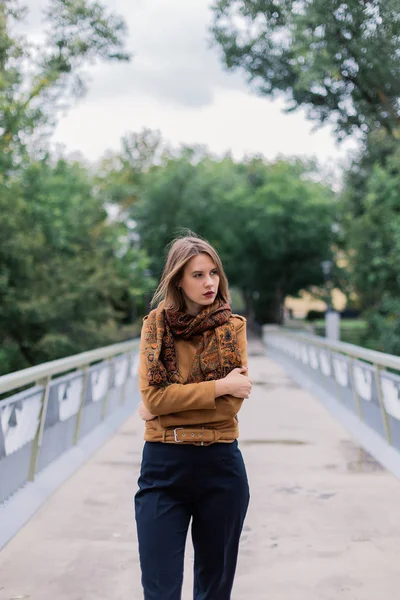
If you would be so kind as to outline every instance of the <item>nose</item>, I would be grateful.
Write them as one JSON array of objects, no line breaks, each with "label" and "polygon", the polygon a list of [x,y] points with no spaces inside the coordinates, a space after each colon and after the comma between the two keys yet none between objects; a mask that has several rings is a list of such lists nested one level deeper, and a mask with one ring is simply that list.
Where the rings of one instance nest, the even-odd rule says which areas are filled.
[{"label": "nose", "polygon": [[208,276],[206,279],[205,283],[206,287],[207,288],[211,287],[213,283],[211,276]]}]

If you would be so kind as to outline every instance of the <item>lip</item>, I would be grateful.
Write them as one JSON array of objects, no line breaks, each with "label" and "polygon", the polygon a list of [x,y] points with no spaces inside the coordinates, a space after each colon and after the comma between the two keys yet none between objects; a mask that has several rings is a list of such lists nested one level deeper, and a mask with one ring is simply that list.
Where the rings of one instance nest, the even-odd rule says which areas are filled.
[{"label": "lip", "polygon": [[202,295],[206,297],[210,297],[214,296],[215,293],[213,292],[209,292]]}]

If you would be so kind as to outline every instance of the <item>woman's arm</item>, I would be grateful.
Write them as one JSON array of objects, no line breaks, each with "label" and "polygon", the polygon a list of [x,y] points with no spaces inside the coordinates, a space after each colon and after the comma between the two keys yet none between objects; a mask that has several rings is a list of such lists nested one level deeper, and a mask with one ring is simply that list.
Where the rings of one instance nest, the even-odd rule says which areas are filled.
[{"label": "woman's arm", "polygon": [[146,409],[154,416],[158,416],[182,411],[193,410],[208,410],[212,412],[215,408],[215,400],[216,394],[215,385],[216,381],[211,381],[188,384],[172,384],[162,388],[157,386],[149,385],[148,376],[148,370],[144,347],[145,330],[147,325],[145,318],[142,329],[140,348],[139,381],[139,387],[143,403]]},{"label": "woman's arm", "polygon": [[164,388],[149,385],[148,380],[143,371],[139,371],[139,386],[143,403],[152,415],[157,416],[181,411],[196,410],[215,410],[215,381],[187,384],[171,384]]},{"label": "woman's arm", "polygon": [[[235,417],[239,411],[244,400],[229,394],[223,394],[215,399],[215,408],[212,410],[203,409],[199,410],[190,410],[176,411],[172,414],[165,414],[159,417],[160,423],[163,427],[178,426],[184,425],[189,423],[194,424],[205,424],[227,420]],[[244,318],[236,317],[237,322],[236,336],[242,359],[242,365],[247,367],[247,347],[246,322]],[[226,383],[223,379],[215,382],[217,389],[220,382]],[[248,375],[248,372],[242,374]]]}]

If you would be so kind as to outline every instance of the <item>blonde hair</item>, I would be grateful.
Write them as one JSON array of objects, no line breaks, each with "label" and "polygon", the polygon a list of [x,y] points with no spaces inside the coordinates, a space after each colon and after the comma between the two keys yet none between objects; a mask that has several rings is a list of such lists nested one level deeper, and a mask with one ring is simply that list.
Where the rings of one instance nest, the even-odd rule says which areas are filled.
[{"label": "blonde hair", "polygon": [[151,302],[151,306],[154,306],[163,300],[165,308],[174,311],[183,311],[185,307],[184,299],[182,293],[178,287],[178,283],[182,276],[186,264],[193,257],[202,253],[208,254],[218,268],[220,279],[217,297],[224,302],[229,303],[231,299],[228,287],[228,281],[222,265],[221,259],[216,251],[209,243],[192,232],[189,233],[191,234],[176,238],[170,243],[165,265],[160,282],[154,295]]}]

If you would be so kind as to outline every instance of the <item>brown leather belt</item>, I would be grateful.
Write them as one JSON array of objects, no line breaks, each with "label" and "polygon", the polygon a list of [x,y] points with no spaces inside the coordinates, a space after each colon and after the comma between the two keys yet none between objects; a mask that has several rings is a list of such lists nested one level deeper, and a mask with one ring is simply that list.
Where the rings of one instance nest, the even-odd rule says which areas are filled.
[{"label": "brown leather belt", "polygon": [[178,428],[164,430],[163,442],[185,443],[201,445],[208,445],[218,441],[221,437],[221,433],[215,429],[198,428],[176,427]]}]

